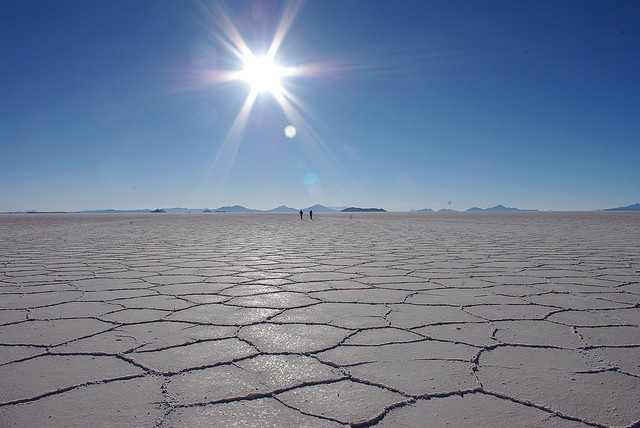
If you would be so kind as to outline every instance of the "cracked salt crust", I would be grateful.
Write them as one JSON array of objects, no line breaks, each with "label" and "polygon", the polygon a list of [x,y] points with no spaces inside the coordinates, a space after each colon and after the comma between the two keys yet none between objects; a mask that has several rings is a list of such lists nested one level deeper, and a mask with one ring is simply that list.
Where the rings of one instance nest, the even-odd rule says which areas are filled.
[{"label": "cracked salt crust", "polygon": [[351,216],[322,214],[309,226],[288,215],[100,215],[0,216],[0,426],[128,426],[173,427],[246,425],[331,427],[344,426],[547,426],[551,427],[626,426],[640,421],[640,215],[625,213],[531,213],[477,216],[458,213],[454,215],[387,214]]}]

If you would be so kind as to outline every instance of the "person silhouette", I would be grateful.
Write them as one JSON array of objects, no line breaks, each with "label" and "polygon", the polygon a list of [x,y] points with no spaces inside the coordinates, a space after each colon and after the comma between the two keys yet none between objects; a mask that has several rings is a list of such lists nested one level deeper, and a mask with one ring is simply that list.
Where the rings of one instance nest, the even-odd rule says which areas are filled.
[{"label": "person silhouette", "polygon": [[310,218],[310,220],[314,219],[312,218],[313,216],[313,212],[311,209],[309,212]]},{"label": "person silhouette", "polygon": [[300,218],[302,221],[303,217],[303,211],[301,210],[299,212]]}]

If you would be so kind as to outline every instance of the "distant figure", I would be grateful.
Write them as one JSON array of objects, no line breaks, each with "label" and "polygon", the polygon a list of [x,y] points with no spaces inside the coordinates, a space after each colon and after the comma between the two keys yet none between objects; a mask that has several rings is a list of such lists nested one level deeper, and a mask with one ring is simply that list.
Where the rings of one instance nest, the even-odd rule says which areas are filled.
[{"label": "distant figure", "polygon": [[310,219],[311,221],[313,218],[313,211],[311,210],[309,211]]},{"label": "distant figure", "polygon": [[303,211],[301,210],[299,212],[300,218],[302,221],[303,217]]}]

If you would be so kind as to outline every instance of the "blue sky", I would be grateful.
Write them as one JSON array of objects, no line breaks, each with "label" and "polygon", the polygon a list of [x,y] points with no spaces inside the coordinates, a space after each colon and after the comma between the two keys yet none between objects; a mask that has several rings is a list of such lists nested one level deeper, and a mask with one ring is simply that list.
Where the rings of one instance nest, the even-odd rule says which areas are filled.
[{"label": "blue sky", "polygon": [[[215,207],[236,203],[265,210],[283,204],[298,208],[320,203],[331,206],[374,206],[393,210],[487,207],[497,204],[547,210],[590,210],[640,202],[640,3],[636,1],[439,1],[319,0],[296,3],[273,1],[194,2],[171,0],[5,0],[0,3],[0,146],[0,210],[75,210],[104,208]],[[222,41],[234,40],[220,23],[227,17],[254,55],[265,53],[285,15],[293,19],[275,57],[278,64],[300,71],[281,79],[294,107],[286,111],[270,92],[259,93],[240,127],[231,128],[251,90],[246,81],[222,81],[219,76],[242,69],[242,62]],[[297,127],[295,138],[284,136],[288,124]]]}]

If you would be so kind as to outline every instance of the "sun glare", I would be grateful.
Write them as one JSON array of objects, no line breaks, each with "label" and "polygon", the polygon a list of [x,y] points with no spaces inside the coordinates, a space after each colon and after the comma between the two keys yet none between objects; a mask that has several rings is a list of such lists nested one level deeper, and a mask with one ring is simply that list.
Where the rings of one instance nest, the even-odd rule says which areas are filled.
[{"label": "sun glare", "polygon": [[[202,3],[203,16],[211,21],[206,23],[218,48],[235,58],[225,63],[236,67],[224,69],[215,67],[206,71],[204,80],[208,84],[217,84],[238,83],[249,88],[244,101],[211,164],[209,174],[216,169],[221,170],[220,190],[226,181],[234,164],[253,109],[257,104],[259,96],[265,94],[272,96],[284,115],[288,123],[284,130],[284,136],[289,139],[294,139],[304,147],[315,162],[320,165],[334,177],[343,176],[339,160],[311,127],[305,116],[313,114],[312,109],[298,98],[291,90],[296,88],[294,78],[300,83],[300,78],[316,77],[324,73],[332,72],[333,68],[324,63],[302,64],[298,61],[294,61],[295,65],[285,62],[285,66],[275,60],[275,57],[292,60],[288,54],[279,55],[282,44],[302,4],[302,0],[287,0],[276,27],[271,41],[265,51],[253,51],[241,34],[234,21],[217,2]],[[316,197],[323,191],[316,176],[311,183],[305,175],[304,186],[312,196]],[[273,105],[264,102],[263,106]],[[261,45],[265,47],[266,39]]]},{"label": "sun glare", "polygon": [[265,56],[257,57],[251,56],[244,59],[244,69],[237,74],[238,79],[246,81],[249,85],[252,91],[259,92],[269,92],[275,95],[279,94],[282,90],[282,78],[287,75],[286,69],[280,66],[273,60]]}]

